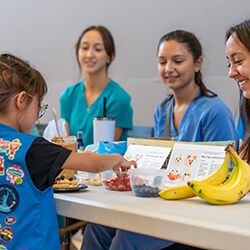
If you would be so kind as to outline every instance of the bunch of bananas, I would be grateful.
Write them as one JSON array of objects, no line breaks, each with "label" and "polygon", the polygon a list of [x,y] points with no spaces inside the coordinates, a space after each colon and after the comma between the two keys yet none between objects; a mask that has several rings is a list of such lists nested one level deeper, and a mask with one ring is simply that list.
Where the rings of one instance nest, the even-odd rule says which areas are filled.
[{"label": "bunch of bananas", "polygon": [[[202,180],[198,181],[191,181],[186,184],[188,185],[183,185],[167,188],[161,191],[159,194],[161,198],[170,200],[177,199],[181,199],[188,198],[196,196],[196,195],[205,200],[209,203],[219,205],[232,204],[237,202],[243,198],[247,194],[250,189],[250,166],[243,160],[239,156],[236,151],[234,146],[230,144],[225,149],[226,153],[224,162],[222,164],[217,170],[207,177]],[[230,156],[231,156],[234,162],[235,166],[229,178],[225,182],[228,172],[228,164]]]}]

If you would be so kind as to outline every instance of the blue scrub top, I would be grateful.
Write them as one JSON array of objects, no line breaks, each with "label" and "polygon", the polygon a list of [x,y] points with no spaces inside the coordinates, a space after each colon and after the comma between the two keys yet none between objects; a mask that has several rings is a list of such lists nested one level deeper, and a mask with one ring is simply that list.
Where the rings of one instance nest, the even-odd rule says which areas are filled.
[{"label": "blue scrub top", "polygon": [[[236,129],[237,135],[239,138],[240,139],[243,141],[244,141],[245,135],[243,124],[240,117],[238,118],[237,131]],[[245,126],[247,126],[247,120],[245,116]]]},{"label": "blue scrub top", "polygon": [[106,116],[111,117],[115,117],[116,121],[116,127],[124,128],[120,141],[124,141],[127,140],[127,133],[130,128],[131,130],[133,126],[132,122],[133,112],[130,102],[131,102],[131,98],[124,89],[121,88],[119,84],[111,80],[97,99],[89,108],[85,98],[84,86],[84,82],[82,81],[74,85],[67,88],[62,95],[60,99],[61,109],[61,118],[65,119],[66,122],[68,122],[70,131],[72,135],[77,136],[77,131],[83,131],[83,139],[84,147],[90,144],[93,144],[93,120],[95,116],[103,116],[103,100],[106,96]]},{"label": "blue scrub top", "polygon": [[[178,141],[194,142],[209,141],[217,141],[236,140],[236,134],[233,116],[231,112],[224,102],[218,97],[209,98],[205,96],[191,102],[184,114],[180,124],[178,134],[174,126],[173,119],[173,111],[174,101],[172,104],[170,124],[170,136],[175,138]],[[154,129],[155,137],[164,137],[165,122],[166,118],[166,114],[169,103],[169,101],[163,105],[161,101],[157,106],[154,113]],[[195,99],[199,93],[199,89],[194,98]]]}]

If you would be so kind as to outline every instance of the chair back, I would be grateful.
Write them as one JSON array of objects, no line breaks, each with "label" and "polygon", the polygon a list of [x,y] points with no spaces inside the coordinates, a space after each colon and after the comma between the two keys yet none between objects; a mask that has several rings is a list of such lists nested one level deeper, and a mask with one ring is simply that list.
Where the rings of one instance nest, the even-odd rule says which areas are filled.
[{"label": "chair back", "polygon": [[134,126],[132,130],[128,130],[128,136],[126,137],[143,137],[141,138],[148,137],[153,137],[154,135],[154,128],[150,126]]}]

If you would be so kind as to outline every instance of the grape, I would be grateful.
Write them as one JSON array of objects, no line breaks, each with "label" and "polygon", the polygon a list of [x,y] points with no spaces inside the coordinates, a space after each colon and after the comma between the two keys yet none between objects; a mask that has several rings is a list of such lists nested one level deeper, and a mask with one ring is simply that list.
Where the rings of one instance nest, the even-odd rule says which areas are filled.
[{"label": "grape", "polygon": [[158,197],[159,195],[160,189],[157,187],[147,186],[146,184],[143,184],[139,185],[133,185],[132,187],[134,192],[136,196],[141,197]]}]

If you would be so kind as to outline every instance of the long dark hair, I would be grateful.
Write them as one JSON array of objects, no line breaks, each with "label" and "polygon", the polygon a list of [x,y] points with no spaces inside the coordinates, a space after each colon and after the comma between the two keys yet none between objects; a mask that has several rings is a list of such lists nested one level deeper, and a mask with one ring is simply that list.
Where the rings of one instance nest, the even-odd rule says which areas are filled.
[{"label": "long dark hair", "polygon": [[[177,30],[169,33],[161,37],[158,44],[157,51],[159,51],[159,48],[161,44],[165,41],[176,41],[176,42],[184,44],[186,48],[191,54],[193,58],[194,62],[196,62],[202,55],[202,47],[199,41],[195,35],[189,32],[181,30]],[[195,72],[195,83],[200,87],[200,91],[199,95],[193,100],[196,100],[203,96],[206,96],[212,98],[218,95],[207,89],[202,79],[202,74],[200,70],[197,72]],[[163,105],[174,96],[170,95],[163,103]]]},{"label": "long dark hair", "polygon": [[[245,136],[244,137],[244,141],[242,145],[239,149],[239,151],[244,153],[242,157],[247,160],[248,164],[250,161],[250,134],[247,127],[249,127],[250,121],[250,99],[245,98],[242,92],[242,90],[240,90],[240,118],[242,122]],[[233,37],[237,37],[240,41],[248,50],[250,53],[250,19],[244,21],[239,24],[233,26],[228,29],[225,35],[225,43],[231,36]],[[245,117],[247,120],[247,125],[245,122]]]}]

